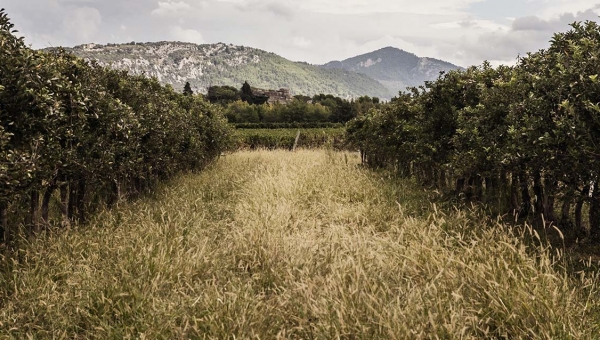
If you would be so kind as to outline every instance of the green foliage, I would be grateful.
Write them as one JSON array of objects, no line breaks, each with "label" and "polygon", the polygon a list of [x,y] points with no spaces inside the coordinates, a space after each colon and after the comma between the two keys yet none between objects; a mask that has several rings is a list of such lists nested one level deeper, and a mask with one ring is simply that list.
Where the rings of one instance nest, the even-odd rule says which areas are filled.
[{"label": "green foliage", "polygon": [[254,94],[251,87],[246,80],[242,86],[240,90],[240,99],[248,104],[259,105],[265,104],[269,100],[269,96],[266,95]]},{"label": "green foliage", "polygon": [[[508,212],[523,217],[530,215],[539,223],[558,223],[568,237],[578,238],[585,229],[596,240],[600,235],[600,193],[598,184],[600,173],[600,119],[598,70],[600,66],[600,27],[594,22],[574,23],[570,31],[554,35],[549,49],[529,54],[515,67],[502,66],[494,69],[488,63],[462,71],[451,71],[420,88],[401,95],[389,104],[372,110],[348,124],[348,139],[363,151],[363,162],[375,167],[393,167],[406,176],[414,176],[424,183],[441,187],[452,185],[459,196],[471,200],[480,200],[502,213]],[[589,203],[589,225],[585,228],[582,207]],[[554,210],[560,206],[560,217]]]},{"label": "green foliage", "polygon": [[292,123],[239,123],[233,124],[236,129],[316,129],[324,129],[343,128],[344,124],[339,123],[323,122],[296,122]]},{"label": "green foliage", "polygon": [[368,95],[386,98],[390,98],[391,94],[384,86],[367,76],[342,70],[321,68],[317,66],[291,62],[283,58],[270,53],[256,51],[261,59],[261,63],[251,63],[230,68],[213,79],[224,85],[234,85],[246,81],[259,88],[289,88],[294,94],[314,95],[320,93],[330,93],[345,98],[352,96]]},{"label": "green foliage", "polygon": [[295,129],[291,128],[287,129],[237,129],[234,135],[235,144],[233,148],[238,149],[292,149],[298,132],[300,132],[298,147],[303,148],[318,148],[328,146],[338,149],[344,149],[346,146],[344,128],[317,128]]},{"label": "green foliage", "polygon": [[26,47],[22,40],[14,36],[10,22],[4,11],[0,11],[0,79],[2,86],[0,93],[0,217],[1,237],[7,239],[16,232],[19,225],[25,225],[29,231],[39,231],[41,227],[51,225],[49,210],[56,191],[60,191],[59,207],[62,225],[75,221],[85,221],[87,213],[106,205],[111,205],[122,197],[133,196],[150,189],[158,182],[181,172],[200,168],[219,156],[227,141],[228,129],[226,122],[217,109],[196,96],[177,93],[170,86],[164,87],[156,80],[104,68],[59,50],[50,53],[34,51]]},{"label": "green foliage", "polygon": [[207,93],[206,98],[212,103],[224,105],[237,101],[241,99],[240,91],[234,87],[230,86],[209,86]]},{"label": "green foliage", "polygon": [[190,84],[191,83],[187,82],[186,83],[183,90],[183,94],[186,95],[192,95],[194,94]]},{"label": "green foliage", "polygon": [[242,86],[240,92],[240,99],[245,102],[249,104],[253,104],[254,102],[253,97],[253,93],[251,87],[247,81],[245,81]]},{"label": "green foliage", "polygon": [[[313,97],[312,99],[305,96],[295,96],[291,102],[286,104],[274,103],[276,104],[258,104],[250,105],[250,103],[241,101],[229,103],[225,108],[225,114],[230,123],[239,124],[247,123],[251,124],[298,123],[308,124],[321,123],[325,123],[344,124],[353,118],[365,114],[370,110],[380,106],[379,99],[375,97],[364,96],[355,101],[350,101],[331,95],[320,94]],[[253,101],[254,96],[249,96],[249,100]]]},{"label": "green foliage", "polygon": [[297,123],[320,122],[328,122],[330,119],[330,112],[328,108],[318,104],[311,104],[296,99],[288,104],[270,104],[252,105],[243,101],[239,101],[228,104],[225,108],[225,115],[230,123]]}]

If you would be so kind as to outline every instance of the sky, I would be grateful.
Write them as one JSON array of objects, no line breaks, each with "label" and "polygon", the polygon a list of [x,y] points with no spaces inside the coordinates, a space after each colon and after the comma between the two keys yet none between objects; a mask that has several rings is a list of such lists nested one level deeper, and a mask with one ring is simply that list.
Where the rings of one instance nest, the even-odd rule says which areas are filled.
[{"label": "sky", "polygon": [[126,42],[183,41],[201,44],[221,42],[258,48],[278,54],[290,60],[321,64],[334,60],[341,60],[388,46],[396,47],[422,56],[442,59],[464,67],[490,61],[493,65],[514,64],[518,56],[547,47],[554,33],[568,30],[571,22],[590,20],[598,21],[600,13],[600,0],[302,0],[298,1],[286,0],[1,0],[0,7],[5,8],[20,35],[25,37],[26,43],[34,48],[73,46],[86,43],[122,43]]}]

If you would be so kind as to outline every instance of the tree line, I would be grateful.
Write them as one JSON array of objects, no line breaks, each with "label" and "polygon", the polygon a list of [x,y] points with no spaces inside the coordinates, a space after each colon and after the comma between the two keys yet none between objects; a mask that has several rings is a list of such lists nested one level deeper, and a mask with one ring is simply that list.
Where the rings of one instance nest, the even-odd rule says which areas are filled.
[{"label": "tree line", "polygon": [[392,167],[402,176],[415,178],[427,185],[453,189],[456,194],[468,200],[482,201],[502,213],[509,213],[524,217],[533,217],[536,222],[555,223],[566,234],[575,237],[588,236],[597,240],[600,236],[600,118],[600,27],[594,22],[574,23],[569,31],[555,34],[549,48],[521,57],[515,67],[502,66],[494,68],[486,62],[463,71],[453,71],[440,75],[438,79],[399,95],[387,105],[374,109],[350,122],[347,129],[348,138],[361,150],[364,163],[372,167]]},{"label": "tree line", "polygon": [[251,87],[246,81],[240,89],[230,86],[209,86],[206,96],[207,100],[224,108],[225,115],[230,123],[261,123],[265,124],[288,123],[322,123],[326,122],[333,123],[345,123],[375,107],[380,106],[380,100],[376,97],[362,96],[355,100],[349,100],[331,95],[319,94],[312,97],[301,95],[296,95],[291,102],[285,104],[279,103],[267,104],[269,97],[252,93]]},{"label": "tree line", "polygon": [[229,130],[226,121],[218,109],[198,96],[178,94],[169,86],[163,86],[155,79],[129,75],[123,71],[111,70],[83,60],[61,50],[46,52],[31,50],[17,34],[3,8],[0,12],[0,239],[7,241],[24,225],[29,232],[36,232],[51,224],[66,225],[78,221],[85,221],[88,214],[103,206],[111,206],[120,199],[134,196],[151,189],[159,182],[181,172],[201,168],[220,154],[227,141]]}]

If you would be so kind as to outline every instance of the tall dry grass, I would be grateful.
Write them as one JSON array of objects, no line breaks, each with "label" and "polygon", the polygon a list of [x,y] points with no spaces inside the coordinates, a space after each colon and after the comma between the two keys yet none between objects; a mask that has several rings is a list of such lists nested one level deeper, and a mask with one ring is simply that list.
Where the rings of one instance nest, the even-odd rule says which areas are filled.
[{"label": "tall dry grass", "polygon": [[88,227],[52,233],[28,243],[13,257],[4,259],[0,275],[0,337],[12,338],[125,339],[173,339],[206,338],[256,339],[293,338],[304,339],[511,338],[593,339],[599,336],[597,275],[590,271],[573,275],[563,268],[560,255],[541,247],[526,246],[509,228],[477,218],[477,213],[439,211],[428,202],[429,194],[407,181],[399,181],[359,168],[357,154],[322,151],[239,152],[225,157],[204,173],[180,178],[152,197],[100,214]]}]

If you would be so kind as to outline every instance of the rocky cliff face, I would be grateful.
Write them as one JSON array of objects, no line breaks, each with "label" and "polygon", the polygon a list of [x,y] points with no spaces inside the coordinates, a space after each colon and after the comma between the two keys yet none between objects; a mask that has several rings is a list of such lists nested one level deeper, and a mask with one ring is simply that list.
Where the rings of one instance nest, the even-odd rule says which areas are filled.
[{"label": "rocky cliff face", "polygon": [[229,45],[223,43],[199,45],[188,43],[175,42],[133,43],[125,44],[113,44],[103,45],[89,44],[67,49],[78,56],[90,60],[95,60],[101,65],[128,71],[133,74],[155,77],[165,84],[170,84],[179,91],[189,81],[193,89],[198,92],[205,93],[210,85],[227,85],[240,87],[247,80],[252,86],[268,89],[288,88],[294,94],[312,95],[321,93],[332,94],[347,98],[365,95],[390,98],[391,94],[383,85],[367,76],[340,69],[327,69],[305,63],[293,62],[271,53],[249,47]]},{"label": "rocky cliff face", "polygon": [[157,43],[133,43],[117,45],[102,45],[90,44],[78,46],[68,50],[85,59],[97,61],[100,65],[128,71],[133,74],[139,75],[144,74],[151,77],[155,77],[161,82],[170,84],[177,88],[183,88],[185,82],[189,81],[197,91],[205,92],[214,76],[232,69],[249,64],[257,64],[261,62],[261,51],[241,46],[228,45],[221,43],[216,44],[198,45],[189,43],[173,42],[161,42]]},{"label": "rocky cliff face", "polygon": [[190,43],[175,42],[114,44],[102,45],[90,44],[77,46],[68,50],[81,57],[96,61],[101,65],[128,71],[133,74],[155,77],[163,83],[172,85],[175,89],[181,90],[187,81],[195,91],[205,93],[210,85],[226,85],[240,87],[246,80],[253,86],[266,89],[290,88],[292,94],[312,95],[322,93],[348,98],[366,95],[388,99],[407,87],[423,85],[424,81],[436,79],[440,71],[447,71],[460,68],[457,66],[440,60],[429,58],[421,58],[411,53],[390,47],[341,61],[334,61],[322,66],[290,61],[275,54],[249,47],[229,45],[222,43],[198,45]]}]

